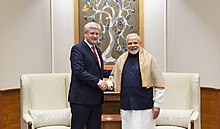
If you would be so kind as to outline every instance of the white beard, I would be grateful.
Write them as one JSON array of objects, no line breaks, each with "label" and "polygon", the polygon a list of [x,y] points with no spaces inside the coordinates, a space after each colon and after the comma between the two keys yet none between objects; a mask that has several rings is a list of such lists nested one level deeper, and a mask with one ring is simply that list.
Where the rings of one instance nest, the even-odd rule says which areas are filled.
[{"label": "white beard", "polygon": [[135,50],[128,50],[128,52],[134,55],[138,53],[139,52],[139,48]]}]

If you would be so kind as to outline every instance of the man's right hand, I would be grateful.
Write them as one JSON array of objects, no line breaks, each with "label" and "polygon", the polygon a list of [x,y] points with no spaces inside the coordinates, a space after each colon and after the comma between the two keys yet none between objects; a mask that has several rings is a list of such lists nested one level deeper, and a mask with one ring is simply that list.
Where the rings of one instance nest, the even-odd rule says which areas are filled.
[{"label": "man's right hand", "polygon": [[103,91],[107,90],[108,88],[107,82],[103,80],[100,80],[98,83],[98,87]]}]

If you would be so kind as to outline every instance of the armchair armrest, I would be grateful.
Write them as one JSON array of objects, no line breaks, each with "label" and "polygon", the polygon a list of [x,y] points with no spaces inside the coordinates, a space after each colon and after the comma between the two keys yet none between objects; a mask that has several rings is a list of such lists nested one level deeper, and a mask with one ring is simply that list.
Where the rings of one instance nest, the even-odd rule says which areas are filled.
[{"label": "armchair armrest", "polygon": [[198,111],[194,111],[190,117],[190,125],[189,129],[194,129],[195,123],[196,119],[197,121],[199,117],[199,112]]},{"label": "armchair armrest", "polygon": [[196,121],[199,117],[199,112],[198,111],[194,111],[190,117],[191,122],[192,121]]},{"label": "armchair armrest", "polygon": [[27,129],[34,129],[34,123],[32,117],[28,114],[24,114],[23,117],[24,122],[27,124],[27,126],[26,124]]}]

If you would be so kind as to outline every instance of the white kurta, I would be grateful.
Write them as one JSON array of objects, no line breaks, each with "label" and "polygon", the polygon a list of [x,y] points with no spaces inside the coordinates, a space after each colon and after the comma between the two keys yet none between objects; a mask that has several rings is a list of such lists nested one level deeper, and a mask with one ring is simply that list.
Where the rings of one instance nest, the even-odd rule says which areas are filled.
[{"label": "white kurta", "polygon": [[152,109],[142,110],[121,110],[123,109],[120,110],[122,121],[122,129],[156,129],[155,121],[154,121],[152,113]]}]

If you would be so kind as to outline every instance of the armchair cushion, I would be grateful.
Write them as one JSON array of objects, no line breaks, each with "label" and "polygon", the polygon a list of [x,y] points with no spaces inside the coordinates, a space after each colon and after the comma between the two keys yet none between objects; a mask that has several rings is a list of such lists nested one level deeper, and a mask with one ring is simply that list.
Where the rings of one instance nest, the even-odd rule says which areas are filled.
[{"label": "armchair cushion", "polygon": [[70,127],[64,126],[48,126],[46,127],[41,127],[36,129],[70,129]]},{"label": "armchair cushion", "polygon": [[185,129],[187,128],[178,127],[174,126],[176,127],[172,126],[157,126],[156,129]]},{"label": "armchair cushion", "polygon": [[170,109],[161,109],[160,114],[156,121],[156,124],[159,125],[169,125],[167,126],[171,125],[176,126],[187,128],[188,128],[188,124],[190,123],[190,117],[193,112],[193,110],[186,110]]},{"label": "armchair cushion", "polygon": [[29,112],[31,116],[33,119],[34,124],[36,128],[46,126],[50,126],[59,125],[66,126],[70,126],[70,119],[71,115],[70,117],[71,111],[70,113],[70,108],[66,108],[64,109],[60,109],[46,110],[42,110],[30,109]]}]

